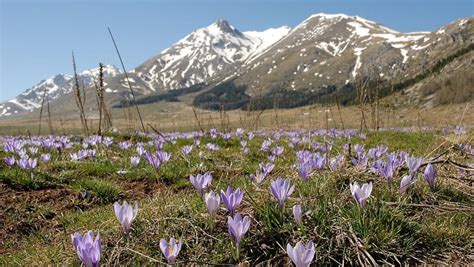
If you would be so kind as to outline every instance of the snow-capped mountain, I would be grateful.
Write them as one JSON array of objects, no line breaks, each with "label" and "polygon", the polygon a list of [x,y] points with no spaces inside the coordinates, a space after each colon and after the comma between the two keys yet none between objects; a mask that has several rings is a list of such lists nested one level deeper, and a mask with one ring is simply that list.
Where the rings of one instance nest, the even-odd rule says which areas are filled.
[{"label": "snow-capped mountain", "polygon": [[289,89],[309,88],[314,90],[318,88],[336,84],[346,84],[366,75],[371,71],[375,71],[381,75],[388,75],[397,72],[408,62],[414,51],[426,48],[417,41],[424,38],[430,33],[421,32],[417,33],[401,33],[369,20],[360,17],[341,14],[315,14],[306,19],[296,27],[276,45],[252,64],[241,79],[254,88],[265,91],[269,88],[267,81],[273,83],[277,81],[284,83]]},{"label": "snow-capped mountain", "polygon": [[[283,105],[294,101],[287,96],[299,94],[305,100],[289,105],[296,106],[307,104],[306,100],[314,96],[315,100],[327,95],[334,100],[333,94],[350,95],[340,90],[350,90],[363,78],[390,80],[399,83],[413,78],[432,68],[438,62],[462,49],[466,49],[473,44],[474,18],[458,20],[445,26],[434,32],[401,33],[377,23],[360,17],[341,14],[315,14],[303,21],[276,43],[230,78],[225,86],[231,88],[245,88],[245,93],[250,96],[263,95],[263,102],[273,103],[273,95],[277,92],[281,93]],[[233,101],[216,95],[216,91],[211,89],[202,94],[209,94],[201,99],[208,101],[213,97],[219,101]],[[203,107],[208,105],[196,102],[193,103]],[[222,92],[222,87],[217,91]]]},{"label": "snow-capped mountain", "polygon": [[[10,100],[0,103],[0,116],[8,116],[26,111],[31,111],[35,108],[40,108],[45,92],[47,98],[50,102],[60,97],[68,94],[73,90],[74,82],[73,75],[63,74],[58,74],[40,82],[34,86],[26,90],[21,94]],[[84,85],[86,88],[94,85],[94,80],[97,80],[99,75],[99,68],[95,68],[93,69],[85,70],[77,74],[80,86]],[[119,69],[112,65],[104,65],[103,71],[104,73],[104,78],[113,77],[121,73]]]},{"label": "snow-capped mountain", "polygon": [[198,83],[209,82],[222,75],[236,72],[246,61],[250,61],[255,58],[266,49],[279,40],[289,32],[290,28],[285,26],[275,29],[270,29],[260,32],[255,31],[241,32],[232,26],[225,20],[219,19],[218,21],[204,28],[196,30],[182,39],[178,42],[158,55],[149,60],[134,70],[135,75],[144,81],[152,91],[163,90],[176,89],[190,86]]},{"label": "snow-capped mountain", "polygon": [[[183,97],[185,103],[206,108],[220,107],[223,102],[230,108],[244,107],[252,98],[259,98],[259,108],[270,108],[275,102],[280,107],[294,107],[322,101],[333,101],[336,96],[342,104],[349,103],[355,96],[355,88],[365,79],[393,82],[402,88],[427,78],[432,82],[439,78],[432,73],[443,73],[447,78],[458,77],[461,70],[465,73],[474,63],[474,18],[460,19],[431,32],[402,33],[375,22],[360,17],[341,14],[320,14],[310,16],[292,29],[286,26],[260,31],[240,31],[224,20],[219,20],[209,26],[195,30],[164,51],[128,72],[129,81],[140,103],[152,103],[166,99],[181,101],[181,95],[192,93],[191,97]],[[74,110],[74,97],[70,93],[73,88],[71,75],[60,74],[43,81],[12,100],[0,103],[0,116],[7,116],[40,107],[45,90],[56,114],[66,114]],[[124,74],[109,64],[105,70],[105,84],[106,100],[114,107],[119,107],[124,103],[129,103],[130,95],[128,84]],[[93,81],[98,76],[98,69],[80,72],[80,79],[84,81],[88,101],[86,105],[89,111],[94,112],[95,104]],[[435,90],[416,94],[421,100],[433,102]],[[457,97],[463,100],[470,92],[465,92]]]}]

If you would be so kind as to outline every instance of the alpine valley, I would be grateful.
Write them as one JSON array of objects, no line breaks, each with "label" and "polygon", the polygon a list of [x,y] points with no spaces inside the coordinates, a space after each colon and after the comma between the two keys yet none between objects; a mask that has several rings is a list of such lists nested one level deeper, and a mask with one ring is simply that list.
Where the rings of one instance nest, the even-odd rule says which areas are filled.
[{"label": "alpine valley", "polygon": [[[223,109],[247,109],[290,108],[319,103],[337,102],[343,105],[357,104],[357,88],[361,86],[380,88],[380,96],[398,105],[436,106],[444,104],[471,101],[474,95],[474,17],[457,20],[431,32],[402,33],[375,22],[360,17],[341,14],[314,14],[293,28],[285,26],[261,31],[240,31],[222,19],[204,28],[197,29],[170,47],[128,72],[128,78],[115,66],[105,64],[104,71],[105,98],[110,108],[119,108],[132,104],[155,104],[163,101],[184,103],[185,105],[214,110]],[[54,113],[73,114],[75,109],[73,90],[75,82],[72,74],[58,74],[40,82],[13,99],[0,103],[0,117],[13,117],[25,115],[38,110],[44,101],[48,101]],[[78,79],[86,94],[86,105],[88,112],[96,109],[95,89],[99,74],[98,68],[78,72]],[[136,99],[132,101],[128,81],[134,90]]]}]

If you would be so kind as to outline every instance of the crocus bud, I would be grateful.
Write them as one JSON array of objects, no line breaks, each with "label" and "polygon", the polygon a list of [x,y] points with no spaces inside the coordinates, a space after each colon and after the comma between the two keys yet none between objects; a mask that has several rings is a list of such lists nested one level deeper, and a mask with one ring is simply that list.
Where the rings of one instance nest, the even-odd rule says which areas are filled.
[{"label": "crocus bud", "polygon": [[431,189],[434,190],[435,186],[435,178],[437,174],[435,169],[432,164],[428,164],[425,169],[424,173],[424,177],[425,179],[428,183]]}]

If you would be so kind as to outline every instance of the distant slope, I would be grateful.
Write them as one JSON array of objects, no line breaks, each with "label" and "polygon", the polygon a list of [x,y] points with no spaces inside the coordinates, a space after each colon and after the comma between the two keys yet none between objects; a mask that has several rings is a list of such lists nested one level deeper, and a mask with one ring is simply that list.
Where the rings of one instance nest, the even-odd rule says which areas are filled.
[{"label": "distant slope", "polygon": [[[384,26],[362,18],[338,14],[334,15],[317,14],[310,17],[297,26],[286,36],[255,60],[253,64],[228,80],[228,88],[245,87],[247,94],[259,103],[257,108],[267,108],[275,105],[279,107],[291,107],[326,101],[333,101],[336,95],[342,102],[350,102],[355,95],[355,88],[361,79],[379,80],[387,85],[394,83],[403,85],[405,81],[418,77],[435,66],[438,62],[455,54],[473,43],[473,19],[462,19],[446,25],[434,32],[408,33],[399,33]],[[205,103],[194,103],[204,107],[209,105]],[[233,99],[224,99],[230,103]]]},{"label": "distant slope", "polygon": [[[63,96],[66,96],[72,92],[73,88],[74,80],[72,75],[64,74],[59,74],[49,78],[26,90],[21,94],[10,100],[0,103],[0,117],[5,116],[9,116],[29,111],[40,107],[45,93],[48,100],[53,101]],[[98,68],[94,68],[78,73],[78,79],[81,87],[83,84],[86,88],[92,86],[100,73]],[[121,73],[114,65],[105,65],[103,69],[105,79],[106,78],[110,78],[118,75]]]}]

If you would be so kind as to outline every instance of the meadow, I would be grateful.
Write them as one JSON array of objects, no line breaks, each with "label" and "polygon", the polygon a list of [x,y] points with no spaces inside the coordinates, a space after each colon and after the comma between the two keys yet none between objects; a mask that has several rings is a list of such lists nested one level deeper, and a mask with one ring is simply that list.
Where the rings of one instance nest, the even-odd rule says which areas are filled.
[{"label": "meadow", "polygon": [[[306,266],[313,265],[337,265],[468,264],[474,261],[474,196],[473,183],[474,165],[473,132],[459,126],[436,130],[414,130],[401,128],[381,131],[370,131],[326,129],[284,130],[218,130],[145,134],[141,132],[127,133],[116,130],[100,135],[0,136],[0,265],[39,265],[46,264],[87,265],[151,265],[171,263],[190,265],[256,265],[261,264]],[[100,232],[100,242],[96,242],[86,233],[90,229],[95,237]]]}]

